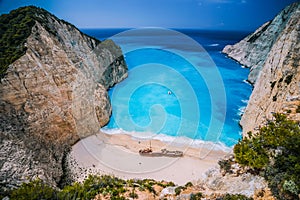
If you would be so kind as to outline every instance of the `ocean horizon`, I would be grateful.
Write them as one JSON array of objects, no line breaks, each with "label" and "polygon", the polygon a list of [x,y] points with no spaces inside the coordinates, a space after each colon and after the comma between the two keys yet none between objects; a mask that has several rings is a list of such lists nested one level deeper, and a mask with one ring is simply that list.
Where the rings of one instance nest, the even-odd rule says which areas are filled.
[{"label": "ocean horizon", "polygon": [[246,82],[249,70],[220,52],[226,45],[236,43],[245,37],[250,32],[204,30],[190,29],[161,30],[157,29],[113,29],[82,29],[83,32],[100,40],[111,39],[120,46],[125,55],[125,59],[128,66],[129,75],[126,79],[109,90],[109,95],[111,99],[113,112],[109,123],[100,130],[108,134],[116,134],[125,133],[139,139],[157,139],[164,142],[183,143],[194,146],[213,145],[218,146],[222,150],[228,150],[242,137],[239,122],[247,103],[253,87]]}]

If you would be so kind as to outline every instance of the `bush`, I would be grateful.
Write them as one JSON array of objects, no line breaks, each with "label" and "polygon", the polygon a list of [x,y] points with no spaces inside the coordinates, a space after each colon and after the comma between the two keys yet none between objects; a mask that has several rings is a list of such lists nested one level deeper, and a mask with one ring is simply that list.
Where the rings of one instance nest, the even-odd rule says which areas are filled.
[{"label": "bush", "polygon": [[220,199],[225,200],[254,200],[251,198],[249,198],[244,195],[238,194],[227,194]]},{"label": "bush", "polygon": [[191,200],[201,200],[201,199],[203,196],[204,195],[200,192],[196,193],[195,194],[193,193],[191,194],[190,199]]},{"label": "bush", "polygon": [[235,145],[234,150],[235,157],[237,162],[242,165],[251,167],[256,170],[260,171],[261,173],[268,182],[268,184],[274,196],[280,199],[299,199],[298,196],[300,185],[300,132],[299,123],[287,119],[285,115],[279,114],[274,114],[275,120],[267,124],[267,126],[261,129],[256,137],[251,136],[251,132],[248,138],[239,141],[237,145]]},{"label": "bush", "polygon": [[29,200],[27,199],[34,200],[38,200],[42,199],[46,200],[57,199],[57,191],[49,186],[39,179],[33,181],[28,183],[24,183],[18,188],[11,191],[10,199],[13,200]]},{"label": "bush", "polygon": [[237,145],[235,145],[234,150],[235,157],[237,162],[241,165],[244,166],[249,166],[255,169],[261,169],[265,167],[268,164],[269,160],[266,149],[261,145],[259,140],[257,139],[250,139],[246,138],[244,139],[239,141]]},{"label": "bush", "polygon": [[182,186],[177,187],[175,188],[175,192],[176,196],[180,194],[182,190],[185,190],[186,188]]},{"label": "bush", "polygon": [[[67,185],[60,190],[52,188],[39,179],[23,184],[18,188],[11,191],[8,191],[7,196],[9,196],[11,200],[39,200],[41,199],[46,200],[50,199],[61,200],[86,199],[92,199],[96,196],[100,194],[105,198],[113,200],[125,200],[125,193],[129,191],[128,187],[133,189],[128,195],[132,198],[139,198],[135,191],[136,187],[140,190],[144,190],[146,189],[153,194],[156,195],[156,191],[154,189],[153,185],[160,185],[165,188],[170,184],[172,185],[175,183],[165,182],[158,182],[152,179],[136,180],[131,179],[126,181],[112,176],[105,175],[101,176],[94,175],[90,175],[81,183],[76,182],[71,185]],[[180,190],[186,188],[181,186]],[[1,196],[5,197],[6,193]],[[192,183],[188,183],[189,186]]]},{"label": "bush", "polygon": [[[52,22],[47,21],[49,17],[54,19],[59,20],[59,19],[42,8],[38,8],[33,6],[25,6],[12,11],[8,14],[4,14],[0,16],[0,80],[5,76],[9,65],[18,59],[26,53],[27,48],[25,44],[27,39],[30,35],[32,33],[32,29],[36,22],[37,21],[51,34],[55,36],[58,35],[53,27]],[[62,20],[62,22],[71,26],[76,29],[73,25]],[[100,41],[94,38],[97,45]]]},{"label": "bush", "polygon": [[299,191],[299,189],[295,182],[292,180],[285,180],[283,185],[283,189],[286,191],[291,193],[295,195],[298,195]]},{"label": "bush", "polygon": [[0,78],[3,78],[9,65],[23,55],[24,55],[27,49],[24,44],[25,44],[26,40],[31,33],[31,29],[35,23],[34,19],[34,15],[29,7],[24,7],[19,9],[12,11],[8,14],[1,15],[0,20],[0,60]]},{"label": "bush", "polygon": [[186,189],[188,187],[192,187],[194,185],[190,182],[187,182],[185,185]]},{"label": "bush", "polygon": [[175,185],[176,184],[172,182],[168,182],[165,186],[166,187],[174,187]]},{"label": "bush", "polygon": [[296,113],[300,113],[300,105],[298,105],[296,109]]},{"label": "bush", "polygon": [[218,163],[220,167],[220,169],[225,171],[226,173],[230,173],[232,172],[231,167],[231,163],[234,162],[230,159],[222,159],[224,160],[219,160]]},{"label": "bush", "polygon": [[76,182],[71,185],[65,187],[60,191],[52,188],[40,180],[35,180],[29,183],[24,183],[17,189],[10,191],[10,199],[27,200],[27,199],[34,200],[38,200],[42,199],[46,200],[55,199],[59,200],[88,199],[93,199],[96,195],[101,194],[105,196],[110,197],[110,199],[126,199],[122,196],[127,190],[125,189],[126,181],[110,176],[94,176],[90,175],[83,183]]},{"label": "bush", "polygon": [[134,192],[134,189],[130,194],[129,192],[129,197],[133,199],[138,199],[138,194]]}]

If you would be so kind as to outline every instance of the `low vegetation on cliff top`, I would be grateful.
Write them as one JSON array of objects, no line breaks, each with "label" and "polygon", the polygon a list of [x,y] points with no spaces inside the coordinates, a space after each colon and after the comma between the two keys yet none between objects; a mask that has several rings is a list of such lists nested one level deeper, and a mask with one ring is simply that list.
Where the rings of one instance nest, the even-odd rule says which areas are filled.
[{"label": "low vegetation on cliff top", "polygon": [[9,14],[4,14],[0,16],[0,79],[4,76],[8,66],[23,55],[25,54],[27,48],[25,46],[26,39],[27,39],[31,32],[31,30],[34,25],[37,18],[37,14],[44,15],[48,13],[47,11],[31,6],[26,7],[22,7],[16,10],[11,11]]},{"label": "low vegetation on cliff top", "polygon": [[[25,44],[26,43],[26,39],[30,36],[32,28],[35,24],[37,20],[47,31],[53,35],[56,35],[56,32],[51,21],[49,23],[48,18],[50,17],[56,20],[64,23],[78,30],[75,26],[63,20],[60,20],[56,17],[44,9],[33,6],[25,6],[12,11],[8,14],[4,14],[0,16],[0,79],[2,79],[5,75],[9,65],[18,59],[26,53],[27,48]],[[100,43],[100,41],[94,38],[93,39],[97,42],[95,43]]]},{"label": "low vegetation on cliff top", "polygon": [[[176,185],[172,182],[156,181],[151,179],[137,180],[129,179],[131,180],[124,180],[111,176],[99,176],[91,175],[82,183],[75,182],[71,185],[66,186],[62,189],[55,189],[38,179],[28,183],[24,183],[18,188],[14,189],[4,196],[8,196],[12,200],[54,200],[88,200],[92,199],[96,200],[105,199],[119,200],[140,199],[167,199],[165,198],[161,198],[160,193],[165,187],[173,187]],[[194,189],[193,183],[189,182],[183,186],[175,187],[176,195],[167,195],[168,200],[178,198],[181,193],[185,192],[184,199],[188,197],[191,200],[199,200],[205,198],[205,195],[198,191],[199,189],[196,185]],[[247,198],[246,196],[238,194],[217,194],[217,200],[250,200],[253,198]],[[0,199],[4,197],[0,195]],[[186,191],[188,191],[188,195],[187,195]]]},{"label": "low vegetation on cliff top", "polygon": [[273,195],[279,199],[299,199],[300,187],[300,133],[299,122],[295,122],[287,119],[283,114],[274,114],[274,121],[269,122],[265,127],[261,128],[258,134],[254,137],[250,131],[248,138],[239,141],[237,145],[234,148],[234,152],[236,161],[243,166],[247,166],[250,167],[260,174],[267,180]]},{"label": "low vegetation on cliff top", "polygon": [[115,177],[106,175],[100,176],[91,175],[82,183],[75,182],[71,185],[66,186],[61,190],[52,188],[39,179],[32,181],[28,183],[23,183],[20,187],[9,192],[8,196],[12,200],[25,200],[29,199],[34,200],[44,199],[46,200],[57,199],[61,200],[86,199],[116,199],[120,200],[125,199],[138,199],[138,191],[145,191],[154,197],[158,195],[156,189],[157,187],[164,188],[171,186],[175,186],[175,184],[171,182],[155,181],[150,179],[140,180],[135,180],[131,179],[126,181]]},{"label": "low vegetation on cliff top", "polygon": [[0,78],[3,77],[9,65],[20,57],[25,54],[26,48],[24,44],[27,38],[30,34],[32,27],[35,23],[30,12],[30,8],[23,8],[18,10],[13,11],[9,14],[5,14],[1,15],[0,20]]}]

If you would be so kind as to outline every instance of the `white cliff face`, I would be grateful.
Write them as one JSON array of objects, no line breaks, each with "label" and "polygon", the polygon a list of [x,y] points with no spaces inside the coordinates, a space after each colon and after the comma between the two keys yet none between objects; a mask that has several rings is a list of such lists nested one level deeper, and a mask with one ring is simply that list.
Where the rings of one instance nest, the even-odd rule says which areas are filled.
[{"label": "white cliff face", "polygon": [[215,168],[208,171],[204,174],[202,179],[196,183],[203,188],[203,193],[207,195],[216,194],[240,194],[244,195],[248,197],[252,197],[258,191],[267,188],[267,184],[263,177],[244,172],[240,174],[228,174],[230,173],[221,174],[219,168]]},{"label": "white cliff face", "polygon": [[240,122],[244,134],[250,131],[256,131],[268,121],[272,119],[272,113],[278,112],[287,114],[290,119],[296,120],[300,120],[300,31],[300,3],[298,2],[289,6],[276,16],[274,20],[265,24],[254,33],[235,45],[231,46],[226,46],[223,51],[230,57],[251,68],[249,79],[250,82],[255,83],[249,102]]},{"label": "white cliff face", "polygon": [[83,34],[73,26],[50,15],[43,16],[43,20],[51,27],[50,33],[44,25],[37,21],[33,27],[31,34],[27,39],[26,44],[27,50],[25,54],[9,66],[6,76],[0,82],[0,132],[1,136],[0,145],[0,182],[4,185],[10,184],[15,185],[23,181],[38,177],[54,185],[60,182],[63,171],[64,156],[70,146],[80,139],[98,132],[100,127],[108,123],[111,113],[111,107],[108,95],[107,89],[127,77],[127,68],[120,48],[111,41],[100,42]]},{"label": "white cliff face", "polygon": [[285,8],[282,12],[281,12],[272,20],[264,24],[253,33],[248,36],[238,43],[234,45],[228,45],[223,49],[223,53],[227,54],[229,57],[234,59],[239,62],[243,65],[250,68],[250,73],[248,77],[248,81],[253,84],[255,83],[258,77],[261,70],[265,63],[269,53],[273,46],[282,35],[286,34],[286,28],[289,27],[292,29],[296,27],[296,24],[289,23],[296,17],[295,15],[299,7],[299,3],[295,3]]}]

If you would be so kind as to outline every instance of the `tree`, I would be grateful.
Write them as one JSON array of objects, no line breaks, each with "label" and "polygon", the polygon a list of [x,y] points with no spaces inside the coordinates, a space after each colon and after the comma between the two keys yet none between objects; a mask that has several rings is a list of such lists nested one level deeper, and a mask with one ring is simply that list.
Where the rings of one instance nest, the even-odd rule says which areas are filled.
[{"label": "tree", "polygon": [[272,192],[278,199],[299,199],[298,195],[300,191],[300,133],[299,122],[288,120],[285,115],[279,114],[274,114],[275,120],[268,123],[265,127],[261,128],[257,136],[252,136],[252,132],[248,133],[249,137],[239,141],[234,148],[235,157],[237,162],[243,166],[248,166],[256,170],[261,172],[267,181]]}]

